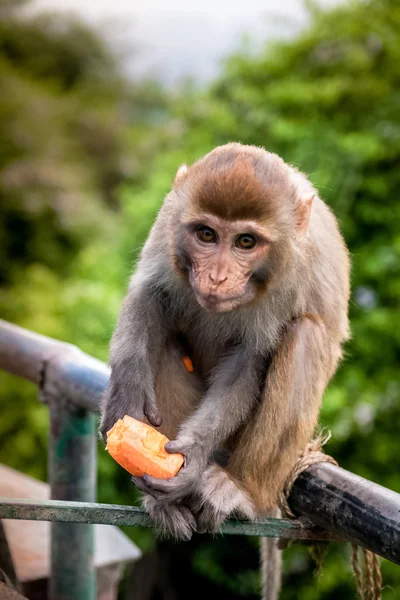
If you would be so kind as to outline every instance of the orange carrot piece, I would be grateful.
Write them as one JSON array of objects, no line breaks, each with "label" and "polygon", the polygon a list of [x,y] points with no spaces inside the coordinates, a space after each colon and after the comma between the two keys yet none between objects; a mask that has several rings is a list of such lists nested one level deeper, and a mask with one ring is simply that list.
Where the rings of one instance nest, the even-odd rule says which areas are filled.
[{"label": "orange carrot piece", "polygon": [[168,441],[168,438],[150,426],[127,415],[122,419],[118,420],[107,434],[107,442],[106,449],[116,462],[134,476],[140,476],[147,474],[163,479],[167,479],[176,475],[183,463],[184,457],[181,453],[170,454],[163,448]]},{"label": "orange carrot piece", "polygon": [[192,373],[193,371],[194,373],[194,366],[192,361],[189,356],[184,356],[183,358],[183,362],[188,372]]}]

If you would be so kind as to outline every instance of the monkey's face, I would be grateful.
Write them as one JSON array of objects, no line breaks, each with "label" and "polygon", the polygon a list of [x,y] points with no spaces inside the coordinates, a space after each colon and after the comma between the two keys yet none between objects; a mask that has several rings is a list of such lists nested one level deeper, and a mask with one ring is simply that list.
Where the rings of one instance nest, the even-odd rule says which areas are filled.
[{"label": "monkey's face", "polygon": [[211,312],[226,312],[251,302],[257,294],[260,283],[264,283],[265,265],[270,245],[267,233],[256,222],[241,220],[233,221],[225,220],[209,214],[203,214],[184,224],[183,243],[186,271],[189,281],[197,300],[202,307]]}]

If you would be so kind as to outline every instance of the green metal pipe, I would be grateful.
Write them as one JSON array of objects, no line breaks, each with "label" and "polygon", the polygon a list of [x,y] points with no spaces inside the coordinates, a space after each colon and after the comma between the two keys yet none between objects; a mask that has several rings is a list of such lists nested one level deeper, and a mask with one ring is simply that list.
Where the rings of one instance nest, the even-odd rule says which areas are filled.
[{"label": "green metal pipe", "polygon": [[[151,527],[152,524],[144,510],[137,507],[83,502],[69,502],[50,500],[42,501],[26,499],[0,498],[0,518],[30,520],[37,520],[83,524],[92,523],[98,523],[122,526],[146,526]],[[221,534],[249,535],[296,540],[320,540],[343,541],[343,537],[338,534],[326,531],[307,522],[295,520],[269,518],[252,522],[241,520],[227,520],[221,527]]]},{"label": "green metal pipe", "polygon": [[[85,410],[68,407],[58,395],[47,395],[50,413],[49,470],[49,478],[52,499],[65,501],[74,500],[94,503],[96,494],[96,448],[95,417]],[[51,576],[49,584],[49,600],[95,600],[96,591],[94,557],[94,525],[53,522],[51,528]]]}]

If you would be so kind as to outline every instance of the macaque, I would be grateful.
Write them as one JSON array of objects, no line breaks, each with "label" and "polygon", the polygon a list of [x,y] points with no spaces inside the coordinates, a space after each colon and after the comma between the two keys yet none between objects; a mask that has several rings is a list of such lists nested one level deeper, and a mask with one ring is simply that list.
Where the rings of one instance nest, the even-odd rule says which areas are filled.
[{"label": "macaque", "polygon": [[[158,529],[185,541],[196,531],[216,531],[230,513],[252,519],[270,514],[276,509],[278,495],[300,453],[310,440],[317,422],[323,393],[341,358],[343,342],[348,338],[349,258],[335,218],[306,177],[279,157],[260,148],[233,143],[218,147],[189,167],[181,166],[144,246],[121,311],[111,345],[111,379],[103,402],[101,430],[103,435],[125,414],[150,423],[172,440],[165,448],[170,452],[181,452],[186,460],[178,475],[166,481],[147,476],[132,480],[144,494],[144,506]],[[195,369],[190,373],[182,360],[187,354]]]}]

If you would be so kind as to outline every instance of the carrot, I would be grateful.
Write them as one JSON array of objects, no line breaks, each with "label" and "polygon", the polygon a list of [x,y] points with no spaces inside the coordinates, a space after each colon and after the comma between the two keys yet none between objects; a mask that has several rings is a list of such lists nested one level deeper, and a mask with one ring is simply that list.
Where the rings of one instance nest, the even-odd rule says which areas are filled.
[{"label": "carrot", "polygon": [[184,356],[183,358],[183,362],[188,372],[193,373],[194,371],[194,366],[192,361],[190,357],[188,356]]},{"label": "carrot", "polygon": [[137,476],[148,474],[161,479],[167,479],[176,475],[183,463],[184,457],[181,453],[170,454],[163,448],[168,441],[168,438],[150,426],[127,415],[122,419],[118,420],[107,434],[107,442],[106,449],[113,458],[132,475]]}]

